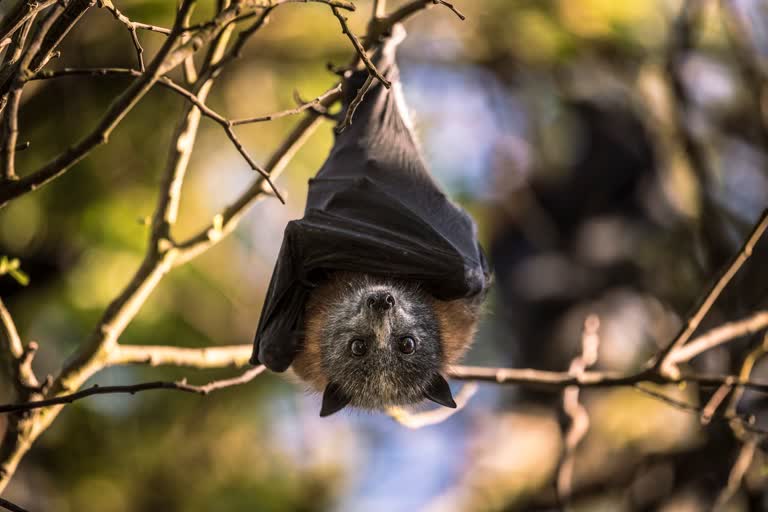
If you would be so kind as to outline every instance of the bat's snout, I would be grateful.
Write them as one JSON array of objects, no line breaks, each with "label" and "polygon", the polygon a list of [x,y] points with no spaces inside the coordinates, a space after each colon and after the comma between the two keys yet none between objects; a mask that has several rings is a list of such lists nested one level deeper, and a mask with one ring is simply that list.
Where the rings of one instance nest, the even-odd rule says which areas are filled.
[{"label": "bat's snout", "polygon": [[376,312],[384,312],[390,310],[395,304],[395,299],[393,295],[386,291],[376,291],[367,295],[365,302],[367,308]]}]

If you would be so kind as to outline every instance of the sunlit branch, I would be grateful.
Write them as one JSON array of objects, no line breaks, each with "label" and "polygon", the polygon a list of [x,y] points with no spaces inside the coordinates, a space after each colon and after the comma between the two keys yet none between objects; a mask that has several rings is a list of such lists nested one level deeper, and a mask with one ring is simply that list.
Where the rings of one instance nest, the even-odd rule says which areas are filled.
[{"label": "sunlit branch", "polygon": [[252,352],[252,345],[215,346],[196,349],[172,346],[150,346],[128,345],[119,344],[111,353],[107,362],[108,366],[131,364],[143,364],[151,366],[176,366],[202,369],[210,368],[243,367],[247,365]]},{"label": "sunlit branch", "polygon": [[470,400],[475,394],[478,388],[476,384],[471,382],[463,385],[461,389],[454,398],[456,403],[456,408],[450,408],[442,407],[421,412],[411,412],[399,407],[394,407],[387,409],[386,413],[396,421],[402,425],[410,429],[417,429],[441,423],[460,411],[468,404]]}]

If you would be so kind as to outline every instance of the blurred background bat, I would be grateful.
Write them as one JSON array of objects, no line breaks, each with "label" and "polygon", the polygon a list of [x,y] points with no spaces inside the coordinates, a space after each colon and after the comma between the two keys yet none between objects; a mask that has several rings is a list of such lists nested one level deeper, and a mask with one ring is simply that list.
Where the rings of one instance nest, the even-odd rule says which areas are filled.
[{"label": "blurred background bat", "polygon": [[[394,50],[406,34],[400,26],[373,58],[375,65],[393,86],[389,90],[376,80],[354,113],[352,126],[338,134],[330,155],[310,185],[304,218],[288,223],[256,334],[252,364],[262,363],[280,373],[293,364],[294,371],[315,390],[323,392],[322,417],[350,405],[371,410],[429,400],[450,407],[456,406],[442,371],[461,356],[473,339],[482,301],[490,282],[490,273],[471,218],[444,195],[427,170],[413,135],[401,92]],[[346,110],[369,74],[365,70],[352,73],[344,82]]]}]

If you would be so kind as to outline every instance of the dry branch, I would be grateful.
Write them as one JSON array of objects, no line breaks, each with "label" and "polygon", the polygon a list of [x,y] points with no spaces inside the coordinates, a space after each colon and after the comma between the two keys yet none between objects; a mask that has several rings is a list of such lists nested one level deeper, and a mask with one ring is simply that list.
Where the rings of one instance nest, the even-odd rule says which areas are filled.
[{"label": "dry branch", "polygon": [[[568,386],[563,391],[563,412],[569,417],[569,424],[565,432],[564,447],[557,473],[556,486],[558,499],[568,503],[572,493],[576,450],[587,433],[590,424],[590,420],[587,410],[580,402],[580,389],[576,386]],[[594,315],[588,315],[584,322],[581,353],[571,361],[569,373],[575,376],[583,374],[586,370],[597,362],[599,343],[599,337],[598,332],[600,324],[598,317]]]},{"label": "dry branch", "polygon": [[389,416],[402,425],[410,429],[417,429],[441,423],[460,411],[467,405],[478,389],[476,383],[468,383],[463,385],[459,393],[455,396],[456,408],[448,408],[442,407],[422,412],[413,413],[399,407],[394,407],[390,408],[386,411]]},{"label": "dry branch", "polygon": [[7,500],[0,498],[0,508],[3,508],[12,512],[28,512],[27,510]]},{"label": "dry branch", "polygon": [[0,414],[35,410],[56,405],[68,404],[90,396],[102,394],[134,394],[142,391],[163,389],[180,391],[205,395],[217,390],[240,385],[250,382],[265,370],[261,365],[250,369],[238,376],[228,379],[212,381],[203,385],[194,385],[188,384],[186,378],[176,382],[164,381],[157,381],[128,385],[103,386],[95,385],[77,392],[48,399],[28,401],[16,404],[0,405]]},{"label": "dry branch", "polygon": [[768,209],[762,215],[745,241],[742,247],[729,264],[721,275],[713,284],[710,289],[702,298],[692,314],[688,318],[683,328],[670,344],[659,353],[654,363],[654,367],[665,373],[677,373],[677,367],[669,361],[673,352],[681,347],[687,342],[730,281],[752,254],[753,249],[768,227]]},{"label": "dry branch", "polygon": [[4,40],[14,35],[16,31],[20,29],[26,22],[34,18],[37,13],[55,3],[55,0],[48,0],[42,3],[34,0],[22,0],[17,4],[15,9],[4,16],[0,22],[0,41]]},{"label": "dry branch", "polygon": [[6,205],[8,201],[25,193],[33,191],[64,173],[96,147],[107,142],[111,133],[127,114],[164,74],[169,72],[211,40],[241,12],[240,6],[233,6],[222,11],[213,19],[211,27],[198,31],[188,42],[173,48],[181,33],[180,19],[191,8],[192,0],[184,0],[171,33],[149,66],[145,74],[138,78],[115,100],[94,130],[77,144],[37,171],[16,181],[10,182],[0,186],[0,207]]},{"label": "dry branch", "polygon": [[240,345],[216,347],[207,347],[198,349],[169,346],[118,345],[110,354],[107,364],[110,366],[130,364],[145,364],[151,366],[175,366],[197,368],[201,369],[208,368],[243,367],[247,365],[252,352],[252,345]]},{"label": "dry branch", "polygon": [[354,35],[347,24],[347,20],[336,7],[332,6],[331,9],[341,25],[343,33],[350,39],[358,55],[363,62],[370,75],[375,76],[388,90],[391,86],[391,83],[382,75],[370,59],[365,48],[358,38]]},{"label": "dry branch", "polygon": [[365,81],[360,88],[348,107],[343,122],[338,126],[337,130],[339,133],[343,131],[351,125],[355,113],[358,107],[362,102],[365,95],[371,87],[373,83],[373,76],[369,74]]}]

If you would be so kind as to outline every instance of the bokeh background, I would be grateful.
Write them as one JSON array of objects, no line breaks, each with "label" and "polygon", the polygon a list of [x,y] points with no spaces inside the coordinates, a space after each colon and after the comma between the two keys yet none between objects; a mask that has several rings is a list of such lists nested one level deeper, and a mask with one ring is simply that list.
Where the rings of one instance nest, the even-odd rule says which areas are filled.
[{"label": "bokeh background", "polygon": [[[400,55],[404,90],[428,164],[448,192],[474,215],[497,278],[477,340],[466,361],[471,364],[565,370],[578,351],[584,317],[593,312],[601,321],[598,369],[636,370],[671,336],[711,276],[735,250],[768,201],[768,126],[764,88],[768,49],[768,3],[764,0],[702,0],[689,34],[673,25],[683,4],[680,0],[455,0],[467,21],[438,6],[411,19]],[[89,398],[67,407],[24,459],[6,497],[39,511],[228,511],[557,510],[554,481],[562,446],[560,394],[485,384],[464,410],[439,425],[412,431],[382,414],[346,413],[320,420],[319,400],[282,375],[264,374],[250,384],[203,397],[165,391]],[[134,109],[104,145],[56,182],[12,202],[0,212],[0,254],[18,258],[31,283],[23,287],[8,275],[0,277],[0,291],[25,339],[39,340],[38,375],[54,372],[94,326],[103,310],[140,264],[170,138],[184,99],[157,87]],[[698,417],[627,388],[582,392],[592,425],[576,456],[573,510],[707,511],[724,487],[740,445],[726,423],[701,424]],[[318,129],[277,183],[287,194],[287,206],[268,198],[253,208],[234,234],[206,254],[167,276],[121,339],[125,343],[201,346],[250,343],[286,223],[302,215],[308,178],[320,167],[333,141],[330,122]],[[308,99],[335,83],[325,63],[345,64],[353,51],[327,6],[293,3],[281,7],[216,83],[208,104],[229,117],[253,116],[292,107],[294,89]],[[19,172],[32,171],[92,129],[105,107],[129,83],[121,78],[70,77],[32,83],[24,89],[20,141],[31,140],[32,148],[17,154]],[[179,237],[199,229],[250,182],[254,175],[218,126],[204,119],[182,199]],[[136,65],[128,32],[103,9],[91,9],[61,45],[61,54],[47,68]],[[709,316],[708,327],[765,307],[768,252],[759,250]],[[201,383],[232,372],[132,367],[104,370],[91,380],[105,385],[182,377]],[[290,117],[237,129],[255,159],[264,161],[298,119]],[[728,510],[765,510],[765,458],[759,450]],[[693,361],[700,370],[732,373],[758,337],[740,340]],[[173,1],[123,0],[116,4],[133,20],[168,26],[173,18]],[[691,386],[663,389],[666,394],[698,405],[708,395]],[[349,23],[362,35],[371,3],[361,0]],[[741,404],[761,420],[762,397],[748,393]],[[158,48],[162,35],[139,33],[149,54]],[[209,16],[213,6],[201,1],[195,20]],[[0,398],[11,400],[9,385],[1,384]]]}]

